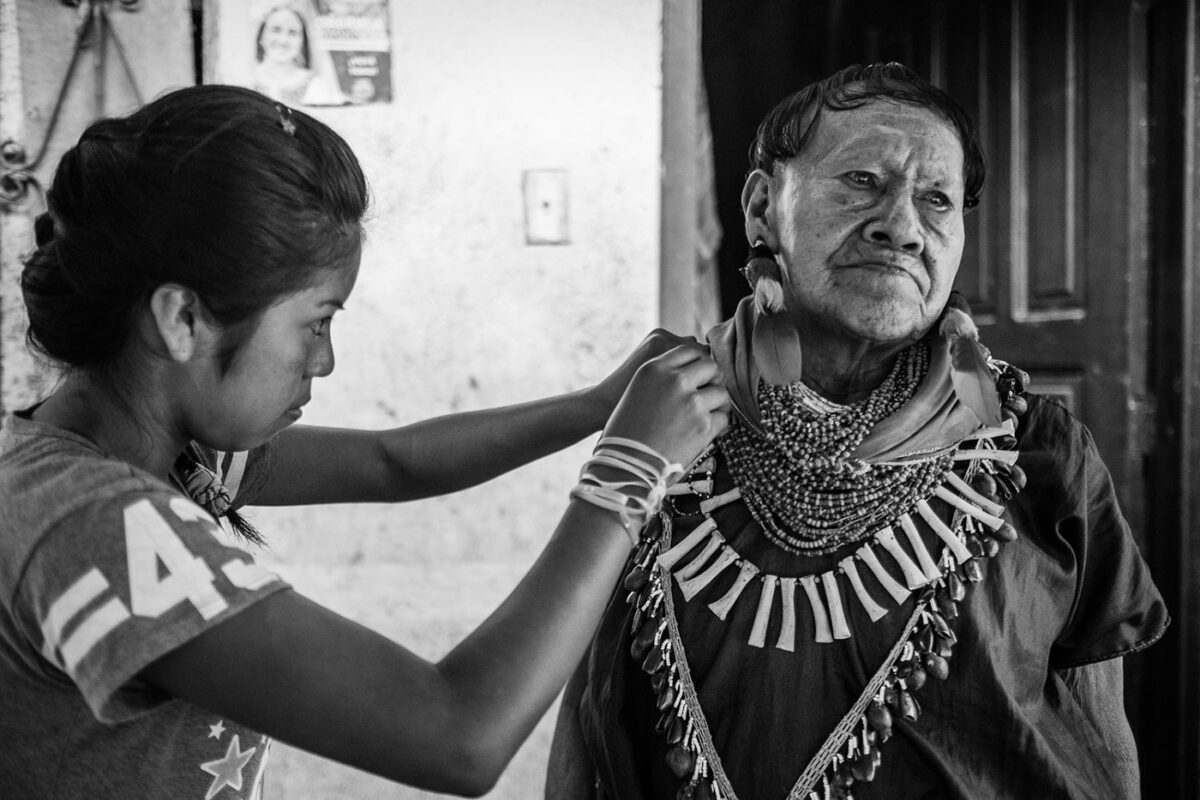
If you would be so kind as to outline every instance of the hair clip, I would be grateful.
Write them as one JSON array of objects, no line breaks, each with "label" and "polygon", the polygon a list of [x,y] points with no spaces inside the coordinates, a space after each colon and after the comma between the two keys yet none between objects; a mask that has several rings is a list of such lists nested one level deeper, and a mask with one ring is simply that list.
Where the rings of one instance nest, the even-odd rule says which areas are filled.
[{"label": "hair clip", "polygon": [[288,135],[293,137],[295,136],[296,128],[292,115],[292,111],[289,106],[280,103],[276,103],[276,107],[280,117],[280,124],[283,131]]}]

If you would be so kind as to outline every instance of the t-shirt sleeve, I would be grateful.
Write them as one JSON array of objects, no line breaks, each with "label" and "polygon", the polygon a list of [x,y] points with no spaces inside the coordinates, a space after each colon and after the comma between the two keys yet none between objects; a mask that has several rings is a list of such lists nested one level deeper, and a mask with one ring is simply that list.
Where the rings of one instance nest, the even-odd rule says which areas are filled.
[{"label": "t-shirt sleeve", "polygon": [[1051,650],[1052,667],[1062,669],[1125,655],[1150,645],[1160,637],[1170,621],[1167,610],[1119,505],[1113,482],[1089,431],[1057,403],[1041,399],[1034,415],[1041,435],[1030,457],[1025,501],[1031,505],[1061,567],[1072,573],[1074,592],[1066,619]]},{"label": "t-shirt sleeve", "polygon": [[137,680],[138,673],[151,662],[286,585],[279,577],[257,564],[249,553],[232,546],[211,516],[191,501],[167,490],[130,490],[72,511],[48,530],[31,555],[15,594],[14,616],[26,639],[40,649],[43,656],[73,680],[97,719],[111,724],[133,717],[169,699]]}]

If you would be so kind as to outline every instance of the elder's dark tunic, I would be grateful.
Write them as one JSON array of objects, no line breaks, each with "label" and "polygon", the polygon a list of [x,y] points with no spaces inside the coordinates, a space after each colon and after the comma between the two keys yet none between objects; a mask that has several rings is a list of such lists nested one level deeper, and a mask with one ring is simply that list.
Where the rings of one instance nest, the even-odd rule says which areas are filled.
[{"label": "elder's dark tunic", "polygon": [[[1017,432],[1027,487],[1008,503],[1007,515],[1022,536],[987,562],[983,583],[970,584],[953,629],[958,637],[946,682],[931,679],[915,694],[923,711],[916,724],[897,721],[874,782],[853,786],[857,800],[936,798],[1118,798],[1127,793],[1120,746],[1129,733],[1103,721],[1107,715],[1121,722],[1120,697],[1104,696],[1073,668],[1134,652],[1161,637],[1169,615],[1119,509],[1111,480],[1086,429],[1057,403],[1030,395],[1030,407]],[[687,603],[671,581],[686,656],[719,754],[740,800],[782,800],[900,636],[917,594],[898,607],[865,570],[860,571],[872,595],[890,611],[873,624],[852,592],[842,596],[853,638],[817,645],[807,602],[797,591],[796,653],[775,649],[781,615],[776,604],[764,649],[747,645],[757,606],[757,591],[747,590],[722,622],[707,607],[732,584],[736,570],[729,570]],[[681,781],[666,767],[664,738],[653,730],[658,716],[648,678],[629,655],[628,608],[618,587],[588,655],[566,692],[551,759],[546,797],[564,800],[597,797],[642,800],[673,799]],[[804,575],[831,569],[852,547],[825,557],[802,558],[784,552],[763,538],[743,503],[737,502],[713,512],[722,534],[739,554],[769,574]],[[719,467],[715,494],[733,486],[728,472]],[[700,519],[679,522],[672,536],[678,542]],[[936,537],[926,531],[928,551],[939,552]],[[937,501],[931,503],[947,519],[950,512]]]}]

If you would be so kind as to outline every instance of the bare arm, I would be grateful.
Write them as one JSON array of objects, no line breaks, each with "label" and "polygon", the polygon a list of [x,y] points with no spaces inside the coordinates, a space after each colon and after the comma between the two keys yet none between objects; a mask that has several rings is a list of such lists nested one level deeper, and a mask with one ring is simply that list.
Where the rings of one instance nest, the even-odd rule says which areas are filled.
[{"label": "bare arm", "polygon": [[158,688],[306,750],[391,779],[437,791],[476,795],[487,791],[545,711],[587,645],[628,552],[628,539],[612,514],[574,501],[541,558],[498,610],[439,663],[431,664],[391,641],[290,591],[277,593],[157,661],[141,677]]},{"label": "bare arm", "polygon": [[471,487],[567,446],[600,429],[605,419],[600,403],[582,392],[518,405],[439,417],[396,429],[377,431],[298,426],[285,430],[275,439],[276,456],[271,478],[254,502],[261,505],[292,505],[345,502],[396,502],[440,495]]},{"label": "bare arm", "polygon": [[471,487],[570,445],[602,428],[639,365],[681,343],[693,341],[660,330],[651,333],[617,370],[596,386],[585,390],[511,406],[443,416],[390,430],[374,431],[298,426],[284,431],[276,438],[276,459],[271,478],[254,502],[261,505],[292,505],[345,502],[392,502],[425,498]]},{"label": "bare arm", "polygon": [[[628,554],[630,544],[615,515],[573,499],[543,554],[500,607],[439,663],[431,664],[398,645],[289,591],[280,592],[215,627],[152,664],[140,676],[151,685],[307,750],[389,778],[436,790],[475,795],[487,792],[554,698],[588,644]],[[679,348],[643,368],[623,398],[605,432],[646,443],[673,461],[686,462],[726,426],[727,398],[716,382],[716,367],[695,348]]]},{"label": "bare arm", "polygon": [[1123,658],[1113,658],[1107,660],[1065,670],[1061,673],[1069,689],[1104,740],[1114,767],[1124,780],[1124,792],[1121,796],[1127,800],[1137,800],[1140,796],[1140,776],[1136,744],[1124,708]]}]

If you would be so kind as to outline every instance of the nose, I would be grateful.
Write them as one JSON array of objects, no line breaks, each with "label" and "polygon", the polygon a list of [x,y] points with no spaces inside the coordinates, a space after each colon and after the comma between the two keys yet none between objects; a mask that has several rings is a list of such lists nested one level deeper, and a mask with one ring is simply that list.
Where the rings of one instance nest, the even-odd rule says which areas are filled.
[{"label": "nose", "polygon": [[918,255],[925,249],[921,229],[921,222],[911,194],[906,190],[889,192],[883,196],[878,215],[868,223],[864,231],[865,237],[873,243],[899,249],[913,255]]},{"label": "nose", "polygon": [[326,377],[334,371],[335,359],[331,336],[331,332],[327,331],[326,336],[316,340],[316,344],[313,351],[310,355],[307,372],[307,377]]}]

